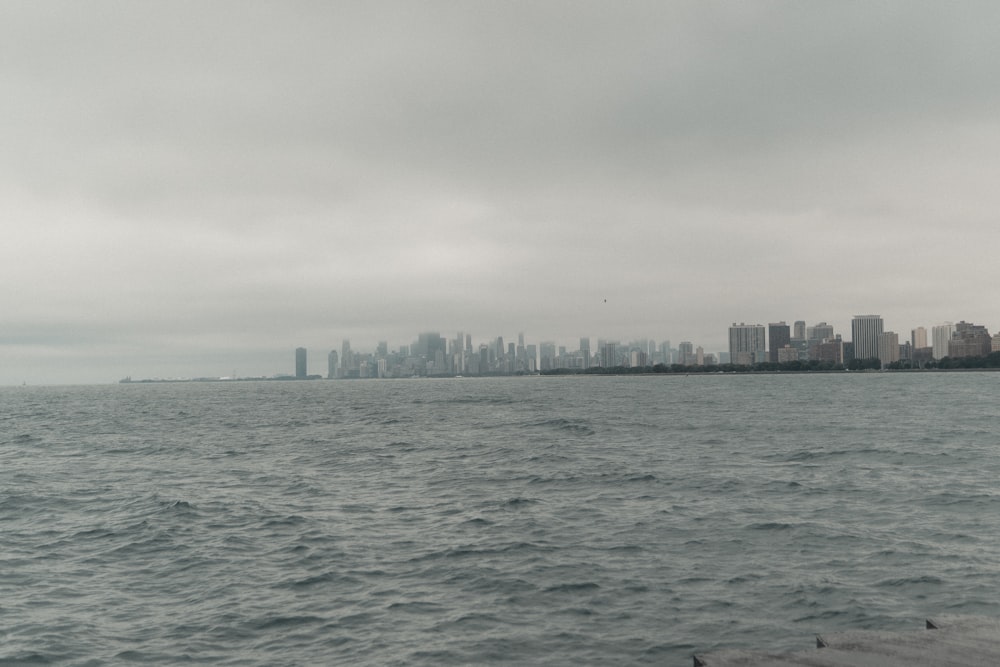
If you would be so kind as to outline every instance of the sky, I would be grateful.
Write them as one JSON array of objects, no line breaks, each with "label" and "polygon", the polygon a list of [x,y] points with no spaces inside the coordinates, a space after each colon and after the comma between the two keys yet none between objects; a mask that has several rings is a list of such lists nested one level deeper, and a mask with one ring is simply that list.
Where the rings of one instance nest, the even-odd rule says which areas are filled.
[{"label": "sky", "polygon": [[527,343],[551,340],[574,349],[580,337],[688,341],[724,352],[731,323],[828,322],[849,341],[852,315],[878,314],[906,340],[912,327],[964,320],[1000,330],[1000,39],[1000,4],[993,2],[596,2],[583,0],[469,2],[43,1],[5,0],[0,13],[0,385],[116,382],[120,377],[245,376],[292,372],[296,346],[310,349],[310,372],[325,372],[325,354],[347,338],[358,351],[411,344],[422,330],[471,334],[475,342],[524,332]]}]

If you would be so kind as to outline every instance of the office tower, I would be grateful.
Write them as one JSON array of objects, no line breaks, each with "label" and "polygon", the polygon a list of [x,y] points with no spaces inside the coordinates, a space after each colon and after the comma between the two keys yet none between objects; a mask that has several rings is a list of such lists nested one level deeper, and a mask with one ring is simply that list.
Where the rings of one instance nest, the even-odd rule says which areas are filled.
[{"label": "office tower", "polygon": [[583,364],[584,368],[589,368],[591,363],[590,341],[589,337],[580,337],[580,349],[583,359]]},{"label": "office tower", "polygon": [[811,344],[820,343],[825,340],[832,339],[834,335],[833,327],[825,322],[821,322],[816,325],[811,327],[807,327],[806,332],[807,341]]},{"label": "office tower", "polygon": [[890,331],[886,332],[880,332],[877,337],[877,356],[883,368],[889,364],[900,360],[900,353],[898,336],[895,332]]},{"label": "office tower", "polygon": [[385,341],[378,341],[376,349],[376,358],[385,358],[388,354],[388,343]]},{"label": "office tower", "polygon": [[776,323],[769,323],[768,328],[768,339],[769,361],[773,363],[778,363],[778,352],[783,348],[790,343],[790,327],[783,321]]},{"label": "office tower", "polygon": [[426,332],[418,335],[418,340],[415,346],[414,355],[422,356],[429,361],[433,361],[437,359],[437,353],[441,352],[442,356],[446,353],[447,349],[446,340],[440,336],[439,332]]},{"label": "office tower", "polygon": [[698,346],[695,351],[695,364],[699,366],[705,366],[705,356],[704,351],[702,346]]},{"label": "office tower", "polygon": [[295,377],[298,379],[305,379],[307,376],[307,350],[303,346],[295,349]]},{"label": "office tower", "polygon": [[922,327],[917,327],[911,330],[911,343],[914,350],[915,350],[927,347],[927,332],[925,328],[921,326]]},{"label": "office tower", "polygon": [[612,368],[618,366],[617,345],[615,342],[607,342],[602,346],[601,353],[601,366],[605,368]]},{"label": "office tower", "polygon": [[539,368],[544,371],[547,370],[551,370],[555,368],[556,347],[555,342],[547,341],[539,344],[540,364]]},{"label": "office tower", "polygon": [[532,373],[538,371],[537,350],[537,346],[534,344],[530,344],[526,346],[527,366],[528,366],[527,370]]},{"label": "office tower", "polygon": [[737,324],[733,323],[729,330],[729,351],[731,363],[738,365],[752,365],[765,360],[765,327],[759,324],[749,325],[743,323]]},{"label": "office tower", "polygon": [[678,347],[678,359],[677,363],[684,366],[694,365],[695,360],[693,343],[687,341],[682,341]]},{"label": "office tower", "polygon": [[349,339],[343,339],[342,344],[340,359],[341,368],[346,371],[351,367],[351,349]]},{"label": "office tower", "polygon": [[879,337],[883,332],[883,321],[880,315],[855,315],[852,321],[852,341],[854,348],[854,358],[858,360],[865,360],[879,357]]},{"label": "office tower", "polygon": [[949,322],[932,327],[932,337],[933,355],[934,359],[941,359],[948,356],[948,344],[955,330],[955,325]]},{"label": "office tower", "polygon": [[806,340],[806,325],[805,321],[795,321],[793,331],[792,338],[796,340]]},{"label": "office tower", "polygon": [[338,354],[335,350],[331,350],[328,355],[328,371],[327,378],[332,379],[337,376],[338,358]]}]

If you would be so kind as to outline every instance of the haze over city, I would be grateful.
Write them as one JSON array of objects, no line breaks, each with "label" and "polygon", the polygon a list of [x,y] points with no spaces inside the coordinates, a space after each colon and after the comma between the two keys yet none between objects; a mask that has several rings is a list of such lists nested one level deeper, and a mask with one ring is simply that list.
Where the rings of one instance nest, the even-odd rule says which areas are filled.
[{"label": "haze over city", "polygon": [[997,330],[1000,144],[1000,46],[994,36],[1000,9],[995,3],[888,2],[875,4],[729,3],[268,3],[6,2],[0,29],[0,119],[5,134],[0,166],[4,240],[0,245],[0,384],[108,382],[126,376],[266,375],[291,370],[294,347],[327,352],[348,338],[358,350],[410,344],[419,331],[468,332],[477,341],[518,335],[575,348],[580,337],[690,341],[713,353],[727,349],[727,330],[732,322],[826,322],[848,339],[854,314],[877,313],[905,339],[913,328],[967,320]]}]

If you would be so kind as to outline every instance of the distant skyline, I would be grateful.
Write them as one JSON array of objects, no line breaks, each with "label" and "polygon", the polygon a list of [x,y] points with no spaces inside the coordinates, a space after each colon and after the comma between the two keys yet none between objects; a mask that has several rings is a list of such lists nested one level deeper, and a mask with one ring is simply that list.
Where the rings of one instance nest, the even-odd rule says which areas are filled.
[{"label": "distant skyline", "polygon": [[669,2],[413,3],[211,2],[57,2],[6,2],[0,29],[0,121],[5,141],[0,156],[0,385],[109,382],[126,375],[265,375],[289,370],[289,348],[336,349],[344,337],[365,348],[383,340],[405,345],[417,331],[471,332],[476,338],[519,333],[568,345],[581,336],[691,341],[711,352],[725,351],[730,322],[826,321],[848,340],[853,314],[878,312],[902,341],[913,327],[963,320],[999,327],[997,298],[1000,192],[1000,44],[993,33],[1000,16],[997,3],[888,2],[871,4]]}]

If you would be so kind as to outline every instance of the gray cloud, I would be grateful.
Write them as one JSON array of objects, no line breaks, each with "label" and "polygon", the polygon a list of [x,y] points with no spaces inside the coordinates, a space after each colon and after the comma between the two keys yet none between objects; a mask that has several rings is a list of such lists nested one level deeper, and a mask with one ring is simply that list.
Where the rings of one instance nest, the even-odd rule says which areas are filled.
[{"label": "gray cloud", "polygon": [[[405,345],[420,329],[463,330],[482,338],[524,330],[531,339],[608,335],[684,339],[722,350],[730,321],[827,320],[845,335],[851,314],[880,311],[897,331],[959,317],[998,327],[988,288],[997,278],[989,252],[996,243],[999,49],[993,36],[1000,12],[992,3],[803,4],[799,3],[501,3],[101,3],[8,3],[0,30],[0,110],[5,146],[0,163],[6,241],[0,248],[0,382],[113,379],[114,372],[143,374],[146,364],[179,369],[216,358],[248,372],[272,372],[281,354],[299,344],[327,350],[349,336],[361,347],[383,337]],[[971,268],[978,273],[972,288],[954,288]]]}]

